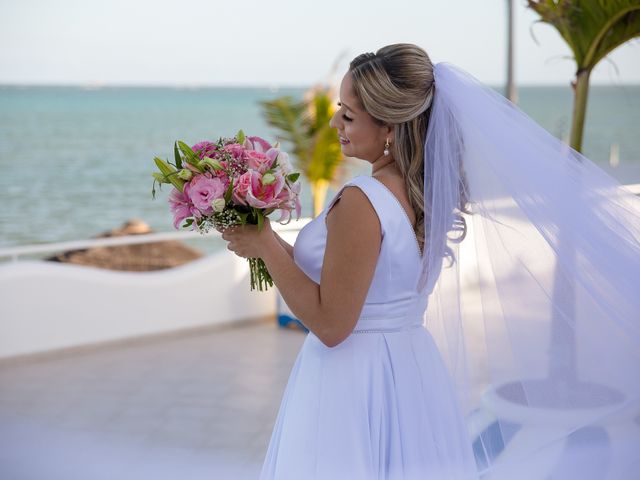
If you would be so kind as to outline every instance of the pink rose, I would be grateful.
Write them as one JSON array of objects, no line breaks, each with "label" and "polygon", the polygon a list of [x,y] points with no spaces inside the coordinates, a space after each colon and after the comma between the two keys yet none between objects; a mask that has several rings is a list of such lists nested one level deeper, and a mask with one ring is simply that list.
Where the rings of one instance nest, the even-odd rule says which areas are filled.
[{"label": "pink rose", "polygon": [[224,150],[225,150],[230,153],[233,157],[237,159],[241,159],[245,151],[245,148],[240,144],[236,143],[232,143],[224,146]]},{"label": "pink rose", "polygon": [[246,150],[244,156],[247,163],[247,167],[250,169],[255,170],[262,174],[269,170],[274,161],[275,157],[271,159],[264,153],[253,150]]},{"label": "pink rose", "polygon": [[246,196],[251,187],[251,171],[248,171],[241,175],[235,180],[234,185],[232,197],[233,201],[242,205],[247,205]]},{"label": "pink rose", "polygon": [[204,214],[209,214],[213,213],[213,209],[211,203],[214,199],[223,198],[225,189],[225,185],[223,179],[216,177],[212,178],[205,174],[194,177],[191,181],[187,194],[195,206]]}]

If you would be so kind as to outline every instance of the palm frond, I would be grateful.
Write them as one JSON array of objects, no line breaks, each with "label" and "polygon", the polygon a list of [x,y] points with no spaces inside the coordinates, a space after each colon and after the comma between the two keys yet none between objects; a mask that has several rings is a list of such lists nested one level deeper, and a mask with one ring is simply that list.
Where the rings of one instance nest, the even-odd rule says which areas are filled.
[{"label": "palm frond", "polygon": [[547,23],[555,27],[573,52],[579,70],[592,69],[596,64],[617,47],[636,37],[640,36],[640,0],[528,0],[528,5],[540,15],[542,22]]},{"label": "palm frond", "polygon": [[343,158],[336,129],[331,128],[327,122],[317,131],[313,138],[313,143],[312,154],[309,169],[309,178],[331,180],[335,175],[336,170]]},{"label": "palm frond", "polygon": [[286,96],[272,100],[259,102],[262,107],[262,113],[267,123],[279,131],[278,138],[282,141],[288,142],[292,147],[291,153],[303,164],[307,163],[309,159],[309,150],[310,140],[303,119],[303,115],[307,108],[306,103],[296,100],[290,96]]}]

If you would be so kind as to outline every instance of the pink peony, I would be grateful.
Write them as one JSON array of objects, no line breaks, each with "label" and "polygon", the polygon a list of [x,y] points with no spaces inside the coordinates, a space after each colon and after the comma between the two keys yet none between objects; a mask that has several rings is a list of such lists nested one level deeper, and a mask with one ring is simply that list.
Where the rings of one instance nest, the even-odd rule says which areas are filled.
[{"label": "pink peony", "polygon": [[[187,218],[190,217],[200,218],[201,214],[191,201],[188,195],[176,189],[173,189],[169,196],[168,200],[170,205],[170,209],[174,216],[174,228],[179,229],[180,224]],[[188,188],[188,183],[184,185]],[[185,192],[188,190],[185,187]]]},{"label": "pink peony", "polygon": [[197,208],[204,214],[209,214],[213,213],[213,209],[211,203],[214,199],[223,198],[226,186],[225,185],[224,180],[218,177],[211,177],[206,174],[195,176],[190,182],[188,192],[187,194],[195,206]]}]

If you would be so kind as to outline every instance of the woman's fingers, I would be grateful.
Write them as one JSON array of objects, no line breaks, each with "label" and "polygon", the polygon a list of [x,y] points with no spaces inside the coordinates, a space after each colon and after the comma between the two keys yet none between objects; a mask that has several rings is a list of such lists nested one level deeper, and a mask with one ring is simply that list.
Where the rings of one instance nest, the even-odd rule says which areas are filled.
[{"label": "woman's fingers", "polygon": [[222,236],[223,239],[228,240],[229,240],[229,234],[233,232],[234,231],[230,228],[232,227],[227,227],[227,228],[222,230],[221,232]]}]

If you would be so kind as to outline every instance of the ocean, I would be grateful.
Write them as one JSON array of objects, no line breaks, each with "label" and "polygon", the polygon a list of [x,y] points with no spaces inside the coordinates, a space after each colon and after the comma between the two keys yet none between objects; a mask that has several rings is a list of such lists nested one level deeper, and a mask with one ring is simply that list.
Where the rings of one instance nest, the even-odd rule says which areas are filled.
[{"label": "ocean", "polygon": [[[263,119],[258,101],[289,95],[299,98],[305,93],[303,88],[272,89],[264,88],[189,88],[107,87],[100,88],[25,86],[0,86],[0,201],[0,247],[85,239],[119,226],[132,217],[142,219],[155,231],[173,231],[167,204],[168,184],[151,200],[153,156],[171,158],[174,139],[180,139],[190,144],[201,140],[233,135],[240,127],[247,133],[274,139],[276,133]],[[640,85],[592,86],[589,99],[583,153],[623,183],[640,183]],[[558,138],[569,135],[573,94],[569,87],[519,87],[518,106]],[[327,195],[328,200],[343,181],[352,176],[371,172],[369,163],[350,158],[345,165],[346,178],[338,179]],[[207,253],[226,246],[223,240],[204,238],[190,242]],[[305,178],[303,182],[302,216],[311,216],[311,196]],[[611,148],[616,149],[620,164],[615,168],[608,166]]]}]

